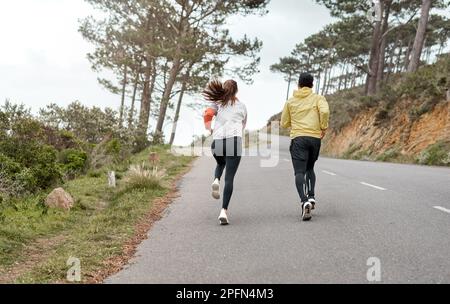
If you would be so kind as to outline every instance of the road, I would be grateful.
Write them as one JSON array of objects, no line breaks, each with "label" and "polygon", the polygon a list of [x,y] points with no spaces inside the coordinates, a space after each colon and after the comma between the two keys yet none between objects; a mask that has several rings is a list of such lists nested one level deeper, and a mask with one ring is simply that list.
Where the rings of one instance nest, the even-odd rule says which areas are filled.
[{"label": "road", "polygon": [[235,192],[230,209],[230,226],[220,227],[217,220],[221,205],[212,199],[210,192],[214,162],[213,158],[203,157],[197,160],[192,171],[180,182],[180,196],[168,209],[164,217],[149,233],[149,239],[140,244],[136,256],[124,270],[108,279],[106,283],[184,283],[195,284],[212,283],[216,284],[235,283],[367,283],[368,259],[375,258],[380,262],[381,283],[450,283],[450,169],[396,164],[349,161],[321,158],[316,169],[318,179],[317,192],[318,204],[312,222],[300,222],[300,212],[286,140],[282,140],[278,166],[271,168],[260,168],[260,157],[247,157],[243,159],[236,181]]}]

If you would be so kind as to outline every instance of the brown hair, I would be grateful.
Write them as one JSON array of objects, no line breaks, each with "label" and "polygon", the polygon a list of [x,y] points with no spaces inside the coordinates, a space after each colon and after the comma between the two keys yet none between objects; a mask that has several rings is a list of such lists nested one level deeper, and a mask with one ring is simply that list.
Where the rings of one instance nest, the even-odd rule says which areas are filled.
[{"label": "brown hair", "polygon": [[232,105],[236,102],[237,98],[236,96],[238,92],[238,86],[236,81],[232,80],[228,80],[224,83],[217,80],[211,81],[203,92],[203,96],[208,100],[221,105],[226,106],[230,104]]}]

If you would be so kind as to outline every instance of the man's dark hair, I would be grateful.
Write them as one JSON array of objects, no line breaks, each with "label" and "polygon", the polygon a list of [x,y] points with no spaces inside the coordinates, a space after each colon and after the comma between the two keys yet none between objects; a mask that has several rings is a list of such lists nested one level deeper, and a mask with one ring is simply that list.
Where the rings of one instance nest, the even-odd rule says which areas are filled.
[{"label": "man's dark hair", "polygon": [[299,87],[301,88],[306,87],[313,88],[314,81],[314,77],[311,74],[307,73],[303,73],[300,75],[299,82]]}]

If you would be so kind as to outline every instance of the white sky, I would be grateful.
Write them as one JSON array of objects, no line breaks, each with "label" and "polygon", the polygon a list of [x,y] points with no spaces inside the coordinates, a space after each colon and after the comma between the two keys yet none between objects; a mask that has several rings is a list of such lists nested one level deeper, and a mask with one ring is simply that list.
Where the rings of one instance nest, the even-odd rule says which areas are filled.
[{"label": "white sky", "polygon": [[[2,0],[0,6],[0,102],[8,98],[12,101],[23,103],[35,111],[52,102],[65,106],[76,99],[86,105],[118,108],[121,97],[110,94],[97,83],[97,74],[91,70],[86,55],[91,49],[90,45],[84,41],[78,32],[79,20],[92,13],[92,8],[82,0],[18,0],[10,1]],[[284,104],[287,86],[282,76],[270,72],[269,67],[281,57],[289,55],[294,46],[332,21],[326,9],[318,5],[312,0],[273,0],[269,6],[270,13],[263,17],[234,18],[230,25],[233,34],[237,37],[247,34],[251,37],[258,37],[265,43],[261,55],[262,63],[260,67],[261,73],[255,76],[255,82],[251,87],[241,84],[239,97],[247,105],[249,113],[248,128],[258,129],[264,126],[269,118],[281,110]],[[187,109],[183,109],[180,133],[177,136],[176,144],[189,144],[193,135],[204,133],[200,113]],[[168,124],[167,131],[171,128]]]}]

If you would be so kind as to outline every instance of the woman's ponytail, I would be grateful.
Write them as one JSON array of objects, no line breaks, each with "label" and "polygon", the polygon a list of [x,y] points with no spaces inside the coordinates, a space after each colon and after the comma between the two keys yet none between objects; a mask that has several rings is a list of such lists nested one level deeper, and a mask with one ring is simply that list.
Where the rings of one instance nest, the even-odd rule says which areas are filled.
[{"label": "woman's ponytail", "polygon": [[203,96],[209,101],[225,106],[229,104],[229,103],[234,104],[237,99],[236,96],[238,89],[237,83],[233,80],[229,80],[223,83],[217,80],[211,81],[203,92]]}]

